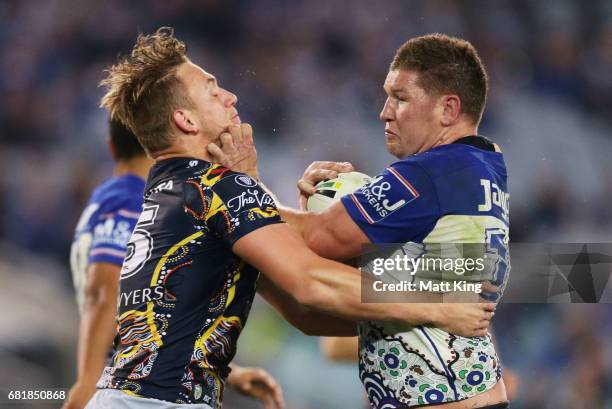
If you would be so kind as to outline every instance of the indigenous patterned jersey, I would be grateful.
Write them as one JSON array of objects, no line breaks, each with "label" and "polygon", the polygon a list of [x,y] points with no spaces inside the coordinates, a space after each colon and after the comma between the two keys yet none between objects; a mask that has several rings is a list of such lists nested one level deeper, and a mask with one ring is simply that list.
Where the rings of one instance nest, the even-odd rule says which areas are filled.
[{"label": "indigenous patterned jersey", "polygon": [[[506,168],[502,156],[485,137],[472,136],[461,139],[454,144],[444,145],[394,163],[367,185],[341,200],[349,214],[374,244],[389,243],[405,243],[396,253],[432,260],[439,256],[441,246],[451,243],[472,243],[470,257],[480,256],[486,262],[477,274],[419,270],[411,277],[414,283],[427,280],[440,283],[459,279],[476,282],[489,280],[500,288],[499,293],[488,294],[489,299],[497,301],[505,285],[509,270],[508,236],[509,217]],[[360,342],[359,362],[360,376],[374,408],[400,408],[462,400],[491,389],[501,377],[501,368],[490,337],[468,338],[453,335],[432,326],[411,326],[381,322],[360,322],[359,326]],[[366,265],[365,270],[373,268]]]},{"label": "indigenous patterned jersey", "polygon": [[143,193],[145,181],[136,175],[127,174],[122,176],[110,178],[97,188],[92,195],[80,218],[76,228],[70,255],[70,262],[79,310],[82,314],[84,298],[84,289],[88,264],[96,262],[107,262],[121,266],[126,253],[129,239],[141,211]]},{"label": "indigenous patterned jersey", "polygon": [[119,321],[113,366],[106,368],[97,387],[118,389],[134,395],[177,403],[203,403],[215,408],[220,408],[224,384],[240,333],[245,324],[254,296],[258,272],[232,253],[232,245],[243,236],[261,227],[281,222],[273,199],[250,177],[204,161],[190,158],[174,158],[158,162],[151,170],[145,191],[143,209],[130,241],[121,273],[119,301]]}]

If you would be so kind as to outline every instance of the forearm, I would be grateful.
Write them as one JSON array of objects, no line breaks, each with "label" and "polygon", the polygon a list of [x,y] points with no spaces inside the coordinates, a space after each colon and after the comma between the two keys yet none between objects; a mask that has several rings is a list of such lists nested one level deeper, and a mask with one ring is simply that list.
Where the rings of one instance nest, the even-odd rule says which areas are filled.
[{"label": "forearm", "polygon": [[[285,224],[275,224],[261,228],[237,241],[233,248],[233,252],[260,271],[278,287],[294,298],[297,302],[309,308],[349,320],[396,320],[413,323],[429,322],[420,308],[414,308],[408,304],[400,304],[396,307],[389,304],[378,304],[362,303],[361,298],[362,274],[357,270],[346,265],[319,257],[307,248],[298,234]],[[369,279],[364,277],[364,285],[370,285]],[[261,247],[262,241],[268,244]]]},{"label": "forearm", "polygon": [[294,298],[277,287],[269,280],[265,276],[261,276],[258,282],[258,293],[283,316],[286,321],[305,334],[313,336],[334,336],[343,337],[356,335],[356,322],[343,319],[310,309],[298,303]]},{"label": "forearm", "polygon": [[355,269],[329,261],[333,266],[333,270],[327,270],[324,265],[309,271],[311,287],[301,289],[308,294],[303,295],[308,306],[315,309],[347,319],[356,320],[386,320],[399,321],[413,325],[436,322],[437,318],[437,304],[417,304],[418,301],[427,302],[430,298],[414,299],[408,299],[401,303],[368,303],[362,301],[362,285],[371,285],[370,277],[363,277],[355,273]]},{"label": "forearm", "polygon": [[286,307],[272,304],[274,307],[283,317],[289,323],[304,334],[310,336],[323,336],[346,337],[355,336],[357,332],[356,322],[309,309],[306,308],[294,302],[295,305],[302,307],[299,311],[295,309],[287,309]]},{"label": "forearm", "polygon": [[80,382],[88,382],[95,383],[100,376],[105,365],[116,329],[115,316],[116,318],[116,298],[108,297],[104,297],[94,300],[88,301],[80,324],[78,348],[78,377]]}]

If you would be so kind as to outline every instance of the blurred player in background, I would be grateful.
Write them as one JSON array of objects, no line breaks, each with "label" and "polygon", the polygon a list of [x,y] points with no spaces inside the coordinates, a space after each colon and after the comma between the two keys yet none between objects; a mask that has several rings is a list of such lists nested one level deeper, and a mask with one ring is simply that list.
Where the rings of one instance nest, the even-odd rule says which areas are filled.
[{"label": "blurred player in background", "polygon": [[[318,214],[280,207],[282,218],[294,226],[318,255],[338,260],[349,260],[361,255],[363,244],[406,243],[400,250],[414,258],[428,256],[427,249],[441,243],[483,243],[481,257],[487,260],[486,268],[479,274],[462,276],[473,281],[490,282],[487,298],[498,302],[509,273],[508,236],[509,217],[506,169],[499,146],[476,133],[485,108],[488,83],[486,72],[473,45],[463,40],[437,34],[410,39],[397,51],[384,84],[387,98],[379,118],[385,122],[386,145],[389,152],[399,159],[365,186]],[[495,409],[508,407],[500,363],[490,336],[469,339],[427,326],[403,326],[377,321],[360,321],[358,325],[360,338],[359,359],[360,376],[373,408],[404,408],[425,405],[450,409],[484,408]],[[314,183],[353,170],[351,164],[319,162],[310,166],[298,184],[305,199],[315,191]],[[236,146],[222,144],[221,149],[212,147],[216,160],[250,173],[255,172],[254,157],[235,164]],[[416,271],[415,281],[431,279],[431,271]],[[440,280],[452,280],[458,277],[444,276],[438,271]]]},{"label": "blurred player in background", "polygon": [[187,59],[185,44],[175,38],[171,29],[163,28],[151,35],[139,36],[132,53],[110,69],[103,83],[108,89],[101,103],[117,119],[129,126],[154,162],[145,187],[143,208],[128,245],[129,250],[120,272],[119,323],[112,365],[107,367],[97,385],[99,389],[88,404],[87,408],[126,407],[190,408],[215,409],[221,406],[224,386],[240,333],[245,324],[253,299],[259,269],[267,279],[260,283],[268,299],[288,317],[295,317],[313,332],[355,334],[355,327],[351,322],[316,312],[320,310],[349,319],[395,320],[406,323],[432,322],[468,334],[485,334],[492,314],[492,305],[466,304],[463,309],[434,304],[421,307],[402,303],[390,311],[388,305],[360,303],[360,272],[342,264],[320,258],[309,249],[294,229],[281,222],[275,203],[253,178],[212,163],[206,145],[221,138],[232,141],[232,132],[239,132],[252,147],[251,127],[242,123],[235,107],[237,96],[219,86],[216,78]]},{"label": "blurred player in background", "polygon": [[[117,120],[109,120],[110,136],[107,145],[116,164],[112,176],[94,191],[77,225],[71,252],[71,267],[81,319],[78,348],[78,378],[63,409],[82,409],[93,395],[103,368],[108,364],[112,354],[111,343],[116,334],[117,297],[120,272],[124,258],[129,251],[128,242],[141,211],[146,177],[153,162],[146,154],[135,136]],[[267,372],[259,368],[249,368],[232,365],[232,371],[228,379],[228,385],[242,394],[261,400],[267,409],[284,406],[281,387]]]},{"label": "blurred player in background", "polygon": [[78,378],[63,409],[82,409],[95,391],[95,386],[112,352],[112,341],[116,333],[117,296],[120,270],[127,251],[128,242],[141,211],[145,179],[153,162],[146,154],[134,136],[122,125],[117,121],[110,121],[110,135],[108,146],[112,156],[116,163],[112,177],[101,184],[93,193],[82,214],[76,227],[70,257],[70,262],[79,310],[81,316],[78,347],[77,366]]}]

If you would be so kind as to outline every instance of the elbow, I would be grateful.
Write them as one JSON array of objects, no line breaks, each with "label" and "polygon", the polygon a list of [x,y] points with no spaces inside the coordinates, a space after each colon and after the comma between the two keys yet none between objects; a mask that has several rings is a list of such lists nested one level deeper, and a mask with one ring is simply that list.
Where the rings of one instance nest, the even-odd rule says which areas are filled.
[{"label": "elbow", "polygon": [[103,287],[97,286],[95,287],[87,288],[85,292],[84,303],[86,309],[90,309],[104,307],[116,307],[116,294],[113,298],[112,291]]},{"label": "elbow", "polygon": [[312,214],[307,227],[302,232],[302,236],[307,246],[315,253],[321,256],[325,256],[329,241],[328,236],[329,238],[330,233],[327,228],[329,223],[323,218],[321,214]]},{"label": "elbow", "polygon": [[311,228],[303,232],[303,238],[306,244],[311,250],[317,254],[320,254],[318,247],[322,241],[320,232],[316,229]]},{"label": "elbow", "polygon": [[309,249],[321,257],[336,259],[335,255],[333,251],[330,251],[335,247],[331,244],[330,235],[325,229],[325,227],[321,227],[316,229],[311,230],[305,233],[303,237],[305,242]]},{"label": "elbow", "polygon": [[346,260],[352,257],[350,253],[359,254],[361,247],[359,247],[355,251],[352,238],[348,238],[329,228],[330,222],[320,218],[316,225],[317,227],[304,232],[303,237],[307,245],[313,252],[322,257],[334,260]]},{"label": "elbow", "polygon": [[85,291],[84,300],[84,304],[86,308],[91,308],[96,306],[100,304],[103,298],[100,290],[98,289],[88,289]]}]

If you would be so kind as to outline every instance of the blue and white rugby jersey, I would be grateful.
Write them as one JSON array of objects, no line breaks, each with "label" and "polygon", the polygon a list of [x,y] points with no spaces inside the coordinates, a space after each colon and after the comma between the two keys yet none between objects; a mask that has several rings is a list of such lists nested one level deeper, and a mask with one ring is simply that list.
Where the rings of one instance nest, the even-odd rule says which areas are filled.
[{"label": "blue and white rugby jersey", "polygon": [[128,174],[108,179],[104,182],[94,191],[77,224],[71,249],[70,262],[79,310],[82,314],[84,298],[84,290],[88,265],[95,262],[107,262],[121,266],[126,255],[128,242],[137,222],[142,209],[145,181],[136,175]]},{"label": "blue and white rugby jersey", "polygon": [[[397,253],[432,259],[441,258],[441,248],[451,243],[471,243],[469,258],[482,257],[485,267],[479,273],[459,274],[437,271],[417,271],[412,279],[416,284],[420,281],[447,282],[458,279],[477,282],[489,280],[500,288],[499,293],[486,295],[496,302],[503,291],[509,273],[509,255],[508,250],[509,216],[506,169],[502,156],[485,137],[470,136],[394,163],[367,185],[341,200],[352,218],[374,244],[404,243]],[[369,321],[359,323],[360,346],[359,359],[360,377],[367,391],[372,406],[376,408],[400,408],[462,400],[491,389],[501,377],[501,367],[490,337],[466,338],[450,334],[440,329],[421,325],[414,327],[401,324]],[[371,271],[372,265],[360,266]],[[467,258],[465,254],[455,256]]]}]

